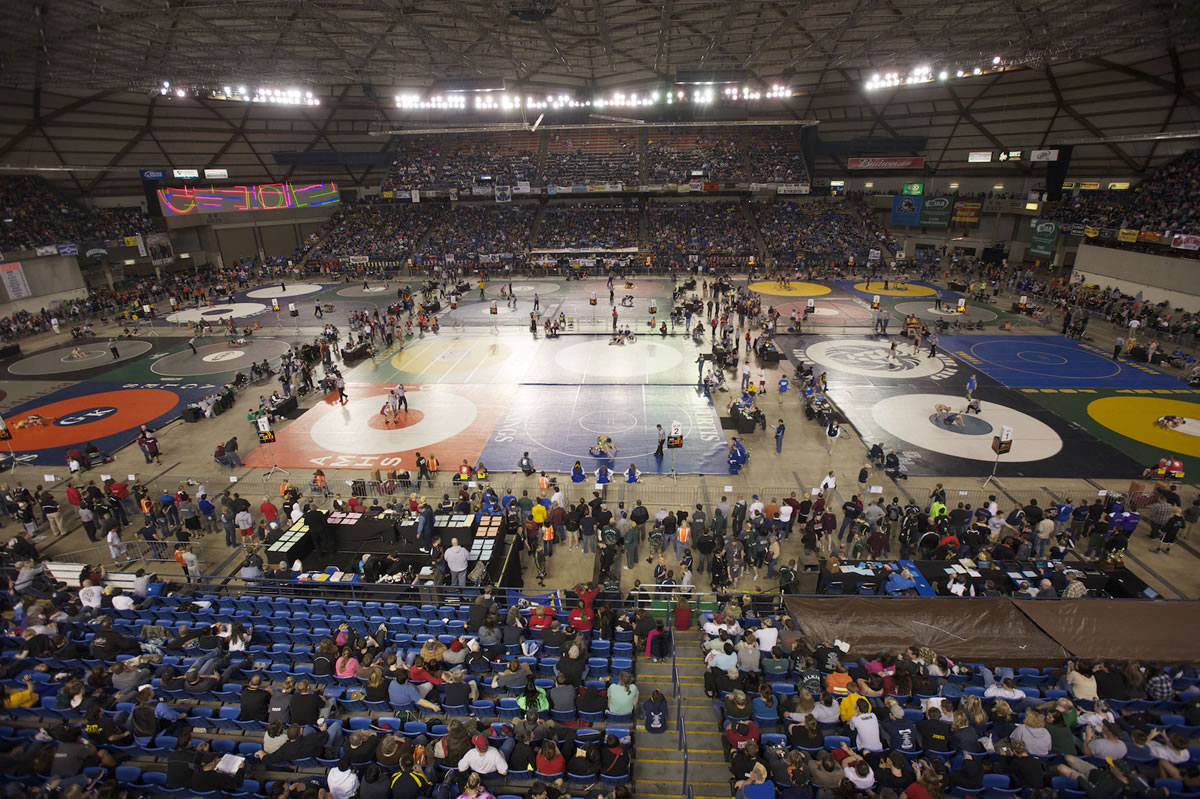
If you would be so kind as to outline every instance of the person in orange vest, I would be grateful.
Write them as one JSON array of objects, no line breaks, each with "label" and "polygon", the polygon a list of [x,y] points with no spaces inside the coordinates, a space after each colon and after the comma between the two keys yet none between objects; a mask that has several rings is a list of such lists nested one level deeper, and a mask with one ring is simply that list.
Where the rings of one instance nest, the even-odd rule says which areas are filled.
[{"label": "person in orange vest", "polygon": [[553,526],[547,524],[542,526],[541,531],[543,546],[543,553],[548,558],[553,555],[553,549],[555,533]]},{"label": "person in orange vest", "polygon": [[691,530],[686,521],[682,521],[677,523],[674,547],[677,562],[681,560],[683,550],[687,548],[690,540]]}]

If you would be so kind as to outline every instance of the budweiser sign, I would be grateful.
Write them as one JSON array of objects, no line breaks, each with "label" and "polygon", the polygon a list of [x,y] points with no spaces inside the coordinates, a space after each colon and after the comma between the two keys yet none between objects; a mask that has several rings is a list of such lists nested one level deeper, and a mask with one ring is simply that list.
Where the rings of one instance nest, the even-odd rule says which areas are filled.
[{"label": "budweiser sign", "polygon": [[923,168],[925,161],[925,157],[884,157],[880,158],[848,158],[848,169],[914,169]]}]

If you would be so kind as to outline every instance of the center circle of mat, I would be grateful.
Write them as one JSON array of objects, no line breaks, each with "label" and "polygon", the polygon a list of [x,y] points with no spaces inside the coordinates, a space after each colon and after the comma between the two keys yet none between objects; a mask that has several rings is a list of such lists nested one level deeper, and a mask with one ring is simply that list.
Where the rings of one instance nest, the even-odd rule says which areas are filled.
[{"label": "center circle of mat", "polygon": [[337,296],[349,298],[376,298],[381,297],[390,293],[394,294],[394,289],[392,285],[385,286],[381,284],[371,285],[364,289],[361,285],[354,285],[341,289],[336,292]]},{"label": "center circle of mat", "polygon": [[[809,312],[809,321],[813,324],[820,324],[837,321],[844,322],[870,322],[873,318],[873,312],[852,301],[833,301],[827,300],[816,304],[814,308]],[[802,316],[807,307],[805,302],[784,302],[775,307],[780,314],[782,318],[790,323],[790,314],[794,309],[798,316]]]},{"label": "center circle of mat", "polygon": [[421,412],[422,418],[415,424],[405,427],[372,430],[369,437],[361,436],[363,421],[379,415],[380,406],[387,400],[386,392],[358,398],[353,386],[349,386],[349,401],[333,412],[324,414],[311,428],[310,436],[315,444],[333,452],[357,455],[383,455],[425,448],[453,437],[469,428],[476,418],[478,409],[467,398],[449,391],[430,391],[408,392],[406,396],[410,407]]},{"label": "center circle of mat", "polygon": [[1162,450],[1163,454],[1179,454],[1200,458],[1200,432],[1183,432],[1179,429],[1164,429],[1158,426],[1157,421],[1160,417],[1171,415],[1189,418],[1188,427],[1192,424],[1192,419],[1200,419],[1200,403],[1156,397],[1111,396],[1098,399],[1088,404],[1087,413],[1096,422],[1125,437]]},{"label": "center circle of mat", "polygon": [[619,346],[609,344],[607,339],[599,339],[567,346],[555,354],[555,361],[558,366],[568,371],[591,376],[620,377],[625,378],[671,370],[682,362],[683,356],[679,350],[665,344],[655,344],[644,339],[640,341]]},{"label": "center circle of mat", "polygon": [[198,346],[196,355],[188,348],[156,360],[151,365],[151,371],[162,376],[183,377],[209,375],[228,372],[240,367],[244,359],[248,358],[253,361],[271,360],[283,355],[289,348],[288,343],[275,339],[260,339],[252,338],[242,347],[230,347],[224,343],[216,343]]},{"label": "center circle of mat", "polygon": [[928,286],[913,284],[907,284],[902,287],[883,288],[882,282],[873,282],[869,284],[865,282],[854,283],[854,289],[865,293],[893,297],[911,297],[930,296],[936,294],[936,290]]},{"label": "center circle of mat", "polygon": [[[9,428],[15,431],[11,444],[16,451],[49,449],[73,445],[88,440],[96,440],[133,429],[169,412],[178,405],[180,398],[173,392],[162,389],[126,389],[84,395],[54,402],[34,408],[6,419]],[[17,423],[33,415],[55,420],[51,425],[20,430],[16,430]]]},{"label": "center circle of mat", "polygon": [[932,414],[928,417],[930,423],[940,430],[944,430],[961,435],[974,436],[991,434],[994,429],[991,425],[977,416],[969,414],[961,414],[960,417],[963,422],[961,427],[956,424],[948,424],[944,422],[940,414]]},{"label": "center circle of mat", "polygon": [[1023,351],[1017,353],[1018,359],[1031,363],[1042,365],[1064,365],[1068,363],[1068,359],[1060,355],[1038,351],[1029,352]]},{"label": "center circle of mat", "polygon": [[969,304],[966,307],[966,312],[960,314],[957,310],[957,302],[948,300],[944,302],[943,306],[940,310],[926,302],[902,302],[897,304],[894,310],[901,314],[913,314],[919,317],[944,317],[948,319],[954,318],[974,322],[978,321],[987,322],[994,321],[997,317],[996,313],[988,309]]},{"label": "center circle of mat", "polygon": [[418,410],[410,408],[407,412],[401,408],[394,422],[382,413],[378,413],[368,419],[368,425],[371,429],[379,431],[397,430],[417,426],[424,418],[424,414]]},{"label": "center circle of mat", "polygon": [[[520,297],[527,297],[531,300],[535,293],[542,296],[559,292],[561,287],[555,283],[514,283],[512,286],[512,295]],[[507,284],[499,283],[495,283],[497,293],[501,285],[507,286]]]},{"label": "center circle of mat", "polygon": [[762,294],[778,296],[811,297],[820,296],[831,293],[832,289],[821,284],[805,282],[791,282],[789,288],[784,288],[771,281],[760,281],[749,284],[749,290]]},{"label": "center circle of mat", "polygon": [[[1017,338],[979,342],[969,348],[970,355],[986,363],[1012,371],[1064,380],[1098,380],[1113,377],[1120,373],[1121,365],[1104,355],[1070,346],[1038,342],[1034,346]],[[1049,363],[1035,360],[1034,352],[1048,355],[1061,353],[1062,362]],[[1017,359],[1028,366],[1018,366],[1014,364]],[[989,350],[996,352],[996,357],[989,357]],[[1019,349],[1027,345],[1030,349]],[[1045,350],[1057,351],[1051,353]]]},{"label": "center circle of mat", "polygon": [[583,429],[599,434],[613,436],[630,431],[637,427],[638,421],[634,415],[625,411],[609,410],[600,410],[585,414],[577,421]]},{"label": "center circle of mat", "polygon": [[1188,417],[1184,417],[1184,424],[1175,428],[1171,428],[1172,432],[1182,433],[1189,436],[1200,437],[1200,419]]},{"label": "center circle of mat", "polygon": [[213,324],[230,317],[240,318],[260,313],[268,308],[265,304],[253,302],[237,302],[239,303],[224,304],[201,308],[194,308],[178,311],[170,314],[166,317],[169,322],[180,324],[190,322],[194,323],[206,320]]},{"label": "center circle of mat", "polygon": [[[614,280],[613,289],[614,298],[618,300],[627,294],[640,298],[664,295],[668,292],[669,288],[665,281],[638,279],[632,288],[625,289],[623,280]],[[593,293],[601,300],[607,300],[609,290],[606,282],[588,282],[583,287],[588,300]],[[687,293],[700,296],[700,290],[698,285],[695,290]]]},{"label": "center circle of mat", "polygon": [[15,375],[53,375],[96,368],[106,363],[111,364],[130,360],[139,357],[152,349],[154,345],[144,340],[118,340],[116,344],[118,349],[118,357],[113,359],[106,340],[98,339],[77,346],[84,354],[85,358],[71,359],[70,354],[75,347],[66,347],[30,355],[9,365],[8,372]]},{"label": "center circle of mat", "polygon": [[270,286],[257,289],[247,292],[245,297],[255,299],[279,299],[303,296],[321,291],[324,287],[318,284],[299,283],[285,286],[282,290],[279,286]]},{"label": "center circle of mat", "polygon": [[[991,435],[960,435],[944,425],[914,424],[917,419],[927,418],[938,403],[960,409],[965,401],[957,394],[898,394],[878,400],[871,409],[872,418],[884,431],[901,440],[929,450],[951,456],[989,462],[994,461],[996,456],[991,447]],[[978,420],[988,423],[995,430],[1007,425],[1014,429],[1014,443],[1011,452],[1001,456],[1001,463],[1038,461],[1053,457],[1063,449],[1063,441],[1055,430],[1032,416],[1000,404],[984,401]]]},{"label": "center circle of mat", "polygon": [[927,358],[923,352],[913,356],[907,347],[897,347],[897,358],[889,359],[890,342],[839,340],[818,341],[805,348],[804,358],[830,369],[866,376],[893,379],[906,379],[930,377],[943,371],[947,365],[939,358]]}]

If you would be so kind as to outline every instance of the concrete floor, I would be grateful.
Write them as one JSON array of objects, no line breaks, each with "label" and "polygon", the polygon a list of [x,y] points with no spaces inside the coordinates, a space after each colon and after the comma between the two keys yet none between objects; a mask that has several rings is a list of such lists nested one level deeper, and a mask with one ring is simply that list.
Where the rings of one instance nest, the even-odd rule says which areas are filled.
[{"label": "concrete floor", "polygon": [[[640,486],[610,485],[610,504],[641,498],[652,511],[702,501],[709,507],[726,494],[730,500],[759,493],[764,500],[815,487],[830,469],[837,475],[840,487],[833,497],[840,506],[865,459],[867,447],[847,425],[832,456],[825,451],[822,429],[804,419],[798,393],[782,396],[772,391],[760,401],[770,419],[782,417],[788,425],[785,452],[777,456],[770,430],[749,435],[745,441],[755,457],[739,475],[646,476]],[[130,473],[160,491],[190,481],[204,483],[212,495],[239,479],[235,487],[256,506],[264,494],[277,495],[278,475],[265,478],[265,468],[220,470],[210,457],[215,444],[238,434],[245,450],[251,437],[245,414],[260,392],[244,391],[232,412],[196,424],[172,423],[157,432],[165,455],[162,465],[147,465],[136,446],[125,447],[103,471],[123,478]],[[1133,537],[1127,564],[1145,581],[1167,598],[1200,597],[1199,541],[1183,539],[1170,554],[1151,554],[1152,543],[1142,533]],[[1083,481],[1064,473],[1058,480],[1004,478],[986,493],[996,493],[1003,509],[1032,493],[1077,498],[1096,496],[1097,485],[1119,492],[1128,489],[1129,479]],[[871,480],[883,484],[884,495],[925,499],[935,483],[942,482],[952,497],[981,497],[981,479],[947,475],[934,478],[914,477],[897,485],[881,476]],[[90,545],[74,518],[67,536],[42,542],[41,550],[52,557],[111,564],[107,548]],[[549,566],[547,586],[568,587],[593,576],[594,562],[560,546]],[[232,574],[240,564],[239,554],[226,548],[220,533],[206,537],[195,546],[209,573]],[[20,466],[1,480],[39,486],[47,468]],[[534,478],[492,471],[494,486],[536,490]],[[625,588],[635,579],[652,582],[652,569],[644,547],[636,567],[622,572]],[[70,336],[49,334],[21,341],[24,352],[66,344]],[[1110,347],[1117,331],[1101,319],[1088,328],[1100,347]],[[757,583],[747,574],[736,587],[744,591],[775,587],[765,577]],[[797,558],[804,562],[799,541],[794,538],[785,545],[783,559]],[[507,336],[529,339],[522,327],[496,329],[499,342]],[[1049,332],[1031,322],[1019,324],[1013,334]],[[153,569],[163,575],[178,574],[173,562],[154,564]],[[353,476],[347,470],[330,477],[330,486],[346,488],[339,480]],[[291,469],[291,480],[307,484],[308,471]],[[346,373],[352,383],[358,370],[368,372],[377,366],[369,362]],[[302,409],[324,399],[312,394],[300,401]],[[1184,486],[1184,501],[1188,504],[1196,493],[1195,486]],[[767,383],[772,386],[782,371],[768,370]],[[1011,299],[1003,295],[999,298],[1006,309]],[[668,566],[674,567],[674,555],[667,555]],[[303,329],[305,336],[319,331]]]}]

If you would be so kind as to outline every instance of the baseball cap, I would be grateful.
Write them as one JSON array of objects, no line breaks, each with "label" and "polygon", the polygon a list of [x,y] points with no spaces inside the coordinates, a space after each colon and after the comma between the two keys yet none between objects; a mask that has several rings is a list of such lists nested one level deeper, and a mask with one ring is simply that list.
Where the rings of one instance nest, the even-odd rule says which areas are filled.
[{"label": "baseball cap", "polygon": [[481,735],[476,735],[471,739],[474,746],[478,748],[484,748],[488,746],[488,740],[485,736]]}]

